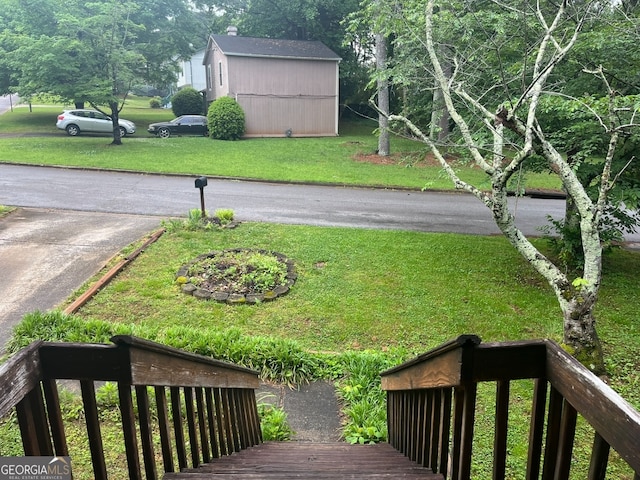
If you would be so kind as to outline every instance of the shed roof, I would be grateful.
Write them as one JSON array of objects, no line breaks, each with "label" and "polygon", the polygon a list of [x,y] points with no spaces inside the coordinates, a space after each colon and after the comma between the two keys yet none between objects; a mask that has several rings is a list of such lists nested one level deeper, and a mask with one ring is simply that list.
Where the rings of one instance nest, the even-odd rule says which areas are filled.
[{"label": "shed roof", "polygon": [[211,35],[211,39],[220,49],[226,56],[239,56],[264,57],[306,59],[340,61],[340,57],[320,41],[310,41],[279,39],[246,37],[234,35]]}]

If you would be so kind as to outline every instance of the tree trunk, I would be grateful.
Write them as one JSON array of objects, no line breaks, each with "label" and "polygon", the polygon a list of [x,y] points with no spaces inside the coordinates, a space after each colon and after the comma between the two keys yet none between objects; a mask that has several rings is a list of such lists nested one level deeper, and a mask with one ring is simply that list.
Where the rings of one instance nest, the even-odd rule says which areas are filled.
[{"label": "tree trunk", "polygon": [[577,295],[568,302],[566,307],[563,307],[564,325],[563,339],[565,346],[574,357],[596,374],[605,374],[605,369],[602,348],[596,329],[596,321],[593,311],[595,304],[595,294],[582,295],[579,291]]},{"label": "tree trunk", "polygon": [[[434,79],[435,83],[435,87],[433,95],[431,120],[430,127],[430,139],[435,142],[443,142],[449,135],[449,115],[446,106],[442,89],[439,87],[439,83],[437,79]],[[448,79],[451,73],[451,67],[449,63],[448,65],[445,65],[444,72]]]},{"label": "tree trunk", "polygon": [[113,101],[109,103],[111,110],[111,115],[113,131],[113,138],[112,145],[122,145],[121,135],[120,130],[119,124],[119,120],[118,103]]},{"label": "tree trunk", "polygon": [[377,103],[379,114],[378,122],[379,126],[378,139],[378,156],[389,156],[390,152],[390,142],[388,126],[389,102],[389,88],[388,81],[385,75],[387,56],[386,40],[383,34],[379,33],[375,35],[376,61],[376,68],[378,72],[377,89]]}]

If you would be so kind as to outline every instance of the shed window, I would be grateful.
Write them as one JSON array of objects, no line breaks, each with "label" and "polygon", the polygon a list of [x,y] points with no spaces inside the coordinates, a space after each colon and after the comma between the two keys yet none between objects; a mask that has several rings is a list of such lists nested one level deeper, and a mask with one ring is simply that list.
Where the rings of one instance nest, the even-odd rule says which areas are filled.
[{"label": "shed window", "polygon": [[223,84],[223,77],[222,66],[222,62],[219,62],[219,83],[221,87]]}]

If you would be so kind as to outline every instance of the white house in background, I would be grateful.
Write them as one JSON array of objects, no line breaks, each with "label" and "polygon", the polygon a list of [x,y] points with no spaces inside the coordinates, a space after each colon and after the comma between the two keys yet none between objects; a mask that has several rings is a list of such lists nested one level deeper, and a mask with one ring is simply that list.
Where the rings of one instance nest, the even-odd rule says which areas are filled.
[{"label": "white house in background", "polygon": [[290,136],[338,136],[339,92],[339,65],[341,58],[321,42],[245,37],[237,35],[237,29],[230,27],[227,35],[210,35],[204,60],[206,75],[206,98],[209,103],[223,96],[233,97],[245,111],[245,137]]},{"label": "white house in background", "polygon": [[203,62],[206,51],[205,49],[198,51],[188,60],[181,61],[180,66],[181,70],[178,75],[177,87],[180,89],[184,87],[189,86],[199,91],[204,91],[206,87],[206,71]]}]

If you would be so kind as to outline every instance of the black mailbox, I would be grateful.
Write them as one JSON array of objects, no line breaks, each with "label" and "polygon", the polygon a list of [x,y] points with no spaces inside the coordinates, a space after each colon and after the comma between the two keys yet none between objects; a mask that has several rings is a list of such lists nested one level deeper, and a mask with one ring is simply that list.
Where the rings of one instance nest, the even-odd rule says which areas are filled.
[{"label": "black mailbox", "polygon": [[203,176],[196,179],[195,180],[195,188],[204,188],[206,185],[207,187],[207,178]]}]

